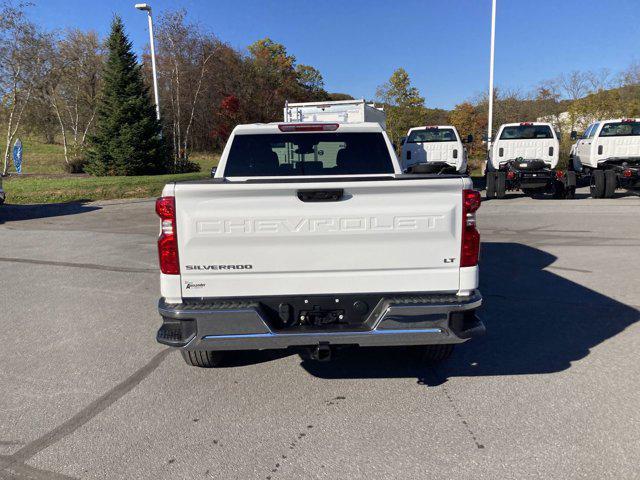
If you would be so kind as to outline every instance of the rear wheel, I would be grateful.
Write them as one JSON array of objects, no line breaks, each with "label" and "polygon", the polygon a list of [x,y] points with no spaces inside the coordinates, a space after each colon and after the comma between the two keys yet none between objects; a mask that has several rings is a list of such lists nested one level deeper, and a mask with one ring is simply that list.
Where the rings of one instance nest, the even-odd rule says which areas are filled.
[{"label": "rear wheel", "polygon": [[500,199],[505,198],[506,192],[506,172],[496,172],[496,197]]},{"label": "rear wheel", "polygon": [[564,199],[566,194],[566,191],[564,183],[558,180],[555,180],[554,183],[553,194],[553,198],[556,199]]},{"label": "rear wheel", "polygon": [[491,199],[495,198],[496,194],[496,181],[495,172],[486,172],[486,198]]},{"label": "rear wheel", "polygon": [[221,366],[224,358],[224,352],[218,351],[196,350],[190,351],[182,350],[181,353],[184,360],[188,365],[203,368],[212,368]]},{"label": "rear wheel", "polygon": [[604,171],[600,170],[593,170],[591,173],[590,190],[592,198],[603,198],[605,193],[605,176]]},{"label": "rear wheel", "polygon": [[617,176],[615,171],[611,170],[607,170],[604,172],[605,176],[605,181],[604,198],[612,198],[615,192],[617,185]]},{"label": "rear wheel", "polygon": [[573,187],[569,187],[565,188],[564,197],[566,199],[575,199],[576,188],[575,186]]}]

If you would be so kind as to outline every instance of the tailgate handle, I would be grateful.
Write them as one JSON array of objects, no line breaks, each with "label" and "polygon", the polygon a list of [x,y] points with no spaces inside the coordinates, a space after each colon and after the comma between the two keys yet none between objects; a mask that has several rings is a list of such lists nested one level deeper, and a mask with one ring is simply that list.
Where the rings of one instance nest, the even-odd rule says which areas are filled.
[{"label": "tailgate handle", "polygon": [[304,202],[333,202],[341,200],[344,194],[344,189],[328,189],[326,190],[298,190],[297,195],[300,200]]}]

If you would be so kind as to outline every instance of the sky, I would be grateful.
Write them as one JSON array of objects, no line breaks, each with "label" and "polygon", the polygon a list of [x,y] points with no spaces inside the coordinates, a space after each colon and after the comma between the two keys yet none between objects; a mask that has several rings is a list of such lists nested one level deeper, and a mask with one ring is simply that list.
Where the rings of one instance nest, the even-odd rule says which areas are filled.
[{"label": "sky", "polygon": [[[405,68],[431,108],[450,108],[485,91],[488,87],[491,0],[367,0],[232,0],[149,0],[155,16],[167,10],[185,8],[189,20],[236,48],[243,49],[254,41],[267,36],[283,44],[299,63],[312,65],[322,71],[327,91],[347,93],[357,98],[374,99],[377,86],[385,82],[397,67]],[[615,73],[640,60],[640,0],[497,0],[495,82],[501,88],[529,91],[540,81],[574,70],[597,70],[606,67]],[[135,1],[117,0],[31,0],[35,5],[29,8],[28,15],[32,20],[48,29],[82,28],[106,35],[114,12],[122,17],[137,54],[141,53],[149,41],[145,13],[133,9]]]}]

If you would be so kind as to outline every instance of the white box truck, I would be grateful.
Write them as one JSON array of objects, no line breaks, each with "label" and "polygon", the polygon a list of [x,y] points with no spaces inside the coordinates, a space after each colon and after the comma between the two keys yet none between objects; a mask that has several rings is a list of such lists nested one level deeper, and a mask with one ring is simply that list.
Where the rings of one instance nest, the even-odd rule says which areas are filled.
[{"label": "white box truck", "polygon": [[353,100],[318,102],[292,103],[286,103],[284,110],[284,122],[325,122],[348,123],[360,123],[371,122],[378,123],[384,129],[386,129],[386,115],[384,111],[381,107],[377,107],[372,103],[366,103],[364,99]]}]

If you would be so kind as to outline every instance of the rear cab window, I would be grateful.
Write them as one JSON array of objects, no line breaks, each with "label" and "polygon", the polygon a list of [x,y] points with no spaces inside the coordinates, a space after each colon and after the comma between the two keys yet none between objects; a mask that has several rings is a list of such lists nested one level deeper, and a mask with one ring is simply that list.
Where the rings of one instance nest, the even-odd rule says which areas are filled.
[{"label": "rear cab window", "polygon": [[552,130],[548,125],[517,125],[513,126],[505,126],[500,136],[499,140],[520,140],[543,139],[552,139],[554,138]]},{"label": "rear cab window", "polygon": [[412,130],[407,138],[406,143],[420,143],[443,142],[453,142],[458,141],[456,134],[452,128],[437,128],[429,128],[416,130]]},{"label": "rear cab window", "polygon": [[390,174],[394,173],[393,163],[383,135],[376,132],[355,132],[349,133],[323,132],[321,133],[299,133],[239,134],[234,136],[225,167],[225,176],[230,177],[304,176]]},{"label": "rear cab window", "polygon": [[598,137],[612,137],[635,136],[640,136],[640,122],[634,121],[623,121],[619,122],[613,122],[604,124],[600,133]]}]

